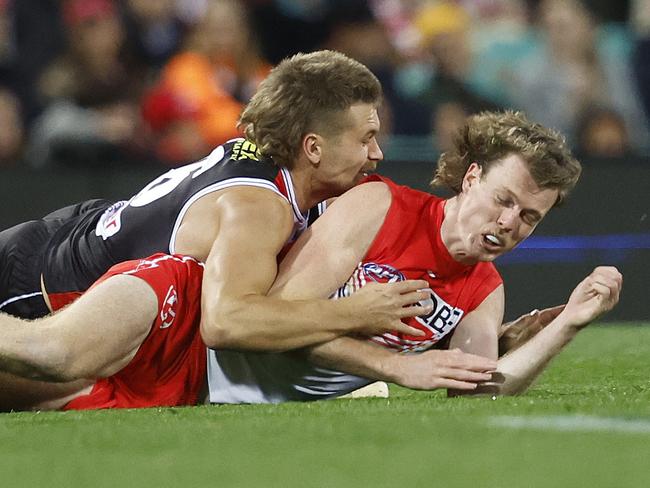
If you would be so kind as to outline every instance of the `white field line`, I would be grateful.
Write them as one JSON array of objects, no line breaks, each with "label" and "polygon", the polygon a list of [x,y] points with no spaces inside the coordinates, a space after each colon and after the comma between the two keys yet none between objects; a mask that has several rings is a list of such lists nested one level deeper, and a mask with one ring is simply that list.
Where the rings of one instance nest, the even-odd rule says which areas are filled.
[{"label": "white field line", "polygon": [[578,415],[574,416],[500,416],[489,418],[488,425],[516,429],[530,429],[575,432],[609,432],[643,434],[650,434],[650,420],[638,419],[629,419],[610,417],[602,417]]}]

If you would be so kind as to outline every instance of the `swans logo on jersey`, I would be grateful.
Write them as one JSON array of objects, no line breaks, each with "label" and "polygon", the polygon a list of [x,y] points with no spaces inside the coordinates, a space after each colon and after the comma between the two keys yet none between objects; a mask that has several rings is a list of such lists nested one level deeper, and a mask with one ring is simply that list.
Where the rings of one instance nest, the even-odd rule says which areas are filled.
[{"label": "swans logo on jersey", "polygon": [[342,286],[330,297],[335,299],[349,296],[370,281],[381,283],[391,283],[405,280],[404,275],[398,270],[390,265],[371,263],[359,263],[359,264],[347,282]]},{"label": "swans logo on jersey", "polygon": [[95,233],[96,236],[101,237],[105,240],[114,235],[121,229],[121,213],[129,202],[124,200],[125,201],[118,201],[105,210],[101,216],[96,226]]},{"label": "swans logo on jersey", "polygon": [[176,312],[175,307],[178,300],[178,296],[175,287],[171,285],[164,300],[162,308],[160,314],[160,318],[161,322],[160,329],[165,329],[171,326],[174,321],[176,316]]},{"label": "swans logo on jersey", "polygon": [[[464,311],[448,303],[433,290],[430,299],[419,302],[421,306],[427,303],[432,304],[432,311],[427,315],[404,319],[411,326],[424,331],[426,335],[422,337],[408,335],[400,333],[386,333],[380,336],[375,336],[371,340],[382,345],[401,351],[422,351],[431,347],[456,327],[464,315]],[[340,298],[349,296],[371,281],[382,283],[390,283],[406,280],[404,274],[397,269],[389,265],[372,263],[360,263],[346,283],[333,294],[331,298]]]}]

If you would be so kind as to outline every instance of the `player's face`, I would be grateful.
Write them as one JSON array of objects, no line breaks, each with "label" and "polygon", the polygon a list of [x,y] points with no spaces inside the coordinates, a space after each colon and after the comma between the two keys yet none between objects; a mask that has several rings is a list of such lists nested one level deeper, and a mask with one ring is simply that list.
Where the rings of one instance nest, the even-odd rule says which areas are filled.
[{"label": "player's face", "polygon": [[513,154],[492,165],[485,173],[475,162],[470,166],[463,181],[463,190],[459,198],[457,226],[464,260],[469,262],[490,261],[509,251],[530,235],[558,198],[558,189],[540,189],[534,181],[521,157]]},{"label": "player's face", "polygon": [[358,184],[367,173],[374,171],[378,163],[384,158],[376,138],[380,125],[378,114],[375,106],[370,104],[355,104],[348,109],[347,114],[348,122],[345,129],[337,135],[325,138],[322,158],[319,167],[318,176],[320,180],[332,190],[332,196],[340,194]]}]

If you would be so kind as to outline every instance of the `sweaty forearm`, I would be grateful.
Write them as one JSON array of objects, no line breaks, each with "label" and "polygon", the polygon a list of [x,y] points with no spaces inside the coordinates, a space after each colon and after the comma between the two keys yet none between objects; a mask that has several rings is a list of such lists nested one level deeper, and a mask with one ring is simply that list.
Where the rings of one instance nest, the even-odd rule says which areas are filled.
[{"label": "sweaty forearm", "polygon": [[395,352],[362,339],[347,337],[341,337],[332,341],[308,348],[307,352],[309,361],[319,366],[340,371],[375,380],[396,382],[393,364],[398,356]]},{"label": "sweaty forearm", "polygon": [[351,325],[355,325],[355,316],[347,300],[308,300],[286,301],[263,296],[249,296],[235,300],[221,301],[213,305],[204,305],[201,326],[202,337],[207,346],[212,348],[253,350],[279,352],[299,348],[330,341],[351,331]]}]

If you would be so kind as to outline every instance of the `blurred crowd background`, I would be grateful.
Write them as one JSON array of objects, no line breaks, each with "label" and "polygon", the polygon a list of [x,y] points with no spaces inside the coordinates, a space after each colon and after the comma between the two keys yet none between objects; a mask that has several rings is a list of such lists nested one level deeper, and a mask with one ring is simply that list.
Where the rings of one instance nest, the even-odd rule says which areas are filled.
[{"label": "blurred crowd background", "polygon": [[215,146],[237,135],[236,121],[243,106],[274,64],[291,54],[325,48],[341,51],[368,65],[383,83],[386,99],[381,111],[383,144],[390,158],[403,160],[434,159],[450,145],[455,130],[468,114],[487,109],[511,108],[524,110],[530,118],[561,130],[580,157],[611,162],[618,159],[650,161],[650,0],[118,0],[0,0],[0,167],[54,168],[59,167],[175,166],[203,157]]}]

